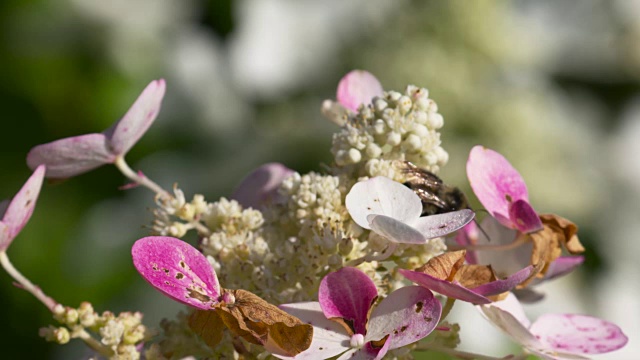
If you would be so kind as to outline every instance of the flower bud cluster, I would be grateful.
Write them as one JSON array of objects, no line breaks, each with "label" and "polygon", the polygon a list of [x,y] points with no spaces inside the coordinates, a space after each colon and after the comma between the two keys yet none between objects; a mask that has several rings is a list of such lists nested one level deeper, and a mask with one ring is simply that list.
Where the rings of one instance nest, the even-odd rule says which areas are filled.
[{"label": "flower bud cluster", "polygon": [[371,177],[381,175],[400,181],[404,178],[402,173],[396,170],[389,161],[396,160],[405,160],[410,161],[420,167],[435,173],[448,162],[448,154],[440,145],[440,135],[438,131],[443,125],[443,117],[438,112],[436,103],[428,97],[428,90],[409,85],[403,93],[393,91],[385,92],[382,97],[375,97],[370,104],[360,106],[357,113],[351,114],[342,128],[333,138],[332,152],[338,172],[347,172],[358,177],[366,176]]},{"label": "flower bud cluster", "polygon": [[[64,344],[73,338],[78,338],[88,343],[92,343],[94,347],[102,347],[103,352],[111,354],[110,358],[123,360],[128,359],[135,360],[140,358],[140,354],[136,346],[151,337],[152,333],[141,323],[142,314],[138,312],[123,312],[117,316],[111,312],[106,311],[101,314],[96,313],[90,303],[84,302],[77,308],[66,307],[59,304],[53,310],[54,319],[63,325],[59,327],[50,326],[40,329],[40,335],[48,341]],[[98,335],[98,340],[93,336]]]},{"label": "flower bud cluster", "polygon": [[200,219],[202,215],[209,211],[208,205],[205,201],[203,195],[197,194],[193,196],[191,202],[187,202],[183,191],[175,184],[173,190],[174,194],[172,198],[157,197],[156,201],[158,208],[154,210],[155,219],[152,228],[152,233],[156,235],[183,237],[189,229],[193,228],[192,224]]}]

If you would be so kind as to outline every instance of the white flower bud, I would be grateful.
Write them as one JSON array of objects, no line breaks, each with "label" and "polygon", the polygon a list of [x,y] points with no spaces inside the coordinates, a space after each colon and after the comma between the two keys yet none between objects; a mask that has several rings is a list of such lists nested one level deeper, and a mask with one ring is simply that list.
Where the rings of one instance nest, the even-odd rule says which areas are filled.
[{"label": "white flower bud", "polygon": [[392,146],[396,146],[400,144],[402,139],[401,135],[398,133],[394,131],[395,132],[391,132],[387,135],[386,144]]},{"label": "white flower bud", "polygon": [[404,146],[407,151],[414,152],[420,150],[422,146],[422,141],[420,137],[418,135],[414,134],[410,134],[405,140],[403,143]]},{"label": "white flower bud", "polygon": [[408,96],[403,96],[399,99],[398,104],[398,109],[400,113],[400,114],[404,115],[410,111],[412,107],[413,104],[411,100]]},{"label": "white flower bud", "polygon": [[381,155],[382,151],[380,147],[377,144],[373,143],[369,143],[367,146],[366,151],[366,155],[370,158],[377,158]]},{"label": "white flower bud", "polygon": [[381,98],[377,98],[374,100],[374,104],[375,108],[377,111],[381,111],[385,109],[388,105],[386,101]]},{"label": "white flower bud", "polygon": [[432,129],[440,129],[444,124],[444,120],[441,114],[437,113],[433,112],[435,113],[430,113],[428,116],[427,126]]},{"label": "white flower bud", "polygon": [[386,125],[383,119],[377,119],[374,123],[373,127],[375,135],[380,135],[384,133],[386,128]]},{"label": "white flower bud", "polygon": [[354,148],[351,148],[348,153],[348,161],[353,164],[358,163],[362,158],[360,151]]}]

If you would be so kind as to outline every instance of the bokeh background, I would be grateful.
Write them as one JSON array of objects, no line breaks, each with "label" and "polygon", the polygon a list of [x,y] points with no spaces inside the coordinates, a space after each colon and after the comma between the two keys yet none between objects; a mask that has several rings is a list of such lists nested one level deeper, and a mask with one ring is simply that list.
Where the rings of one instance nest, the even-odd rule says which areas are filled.
[{"label": "bokeh background", "polygon": [[[470,192],[463,169],[469,149],[478,143],[502,152],[525,177],[536,210],[561,214],[579,224],[581,239],[588,249],[586,264],[577,272],[544,286],[548,298],[526,310],[533,317],[545,312],[589,313],[618,323],[631,339],[624,350],[601,358],[632,359],[640,350],[639,260],[640,204],[640,1],[617,0],[533,1],[285,0],[5,0],[0,3],[0,197],[11,197],[30,174],[24,159],[31,146],[69,136],[101,131],[120,118],[149,80],[165,77],[168,88],[161,113],[155,124],[128,156],[129,162],[168,189],[177,181],[187,194],[202,193],[210,200],[229,195],[240,179],[253,168],[267,161],[278,161],[301,172],[322,170],[321,164],[331,162],[330,145],[335,126],[322,117],[319,110],[322,99],[333,98],[340,77],[353,68],[365,69],[377,75],[386,89],[402,90],[408,83],[427,87],[446,119],[441,138],[451,160],[441,173],[445,180]],[[148,326],[175,314],[181,307],[154,292],[133,270],[129,253],[132,242],[148,233],[154,198],[145,189],[117,190],[125,181],[114,167],[105,167],[65,182],[45,185],[31,222],[8,251],[15,266],[58,301],[73,306],[88,300],[100,311],[143,310]],[[76,340],[65,346],[48,344],[38,336],[38,328],[54,323],[46,309],[28,294],[12,286],[10,277],[0,272],[0,346],[3,358],[73,359],[82,357],[86,348]],[[462,321],[462,349],[496,356],[509,354],[513,344],[482,320],[472,306],[457,305],[452,316]]]}]

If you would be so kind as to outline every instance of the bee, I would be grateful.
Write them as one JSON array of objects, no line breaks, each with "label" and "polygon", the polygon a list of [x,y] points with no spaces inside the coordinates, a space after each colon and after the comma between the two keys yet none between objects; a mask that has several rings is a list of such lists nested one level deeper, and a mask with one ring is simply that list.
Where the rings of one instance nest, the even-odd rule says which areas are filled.
[{"label": "bee", "polygon": [[438,176],[426,170],[420,168],[408,161],[399,162],[400,169],[408,175],[408,180],[403,184],[415,192],[420,197],[423,207],[421,216],[425,216],[445,213],[465,209],[470,209],[468,201],[465,195],[459,188],[445,184]]}]

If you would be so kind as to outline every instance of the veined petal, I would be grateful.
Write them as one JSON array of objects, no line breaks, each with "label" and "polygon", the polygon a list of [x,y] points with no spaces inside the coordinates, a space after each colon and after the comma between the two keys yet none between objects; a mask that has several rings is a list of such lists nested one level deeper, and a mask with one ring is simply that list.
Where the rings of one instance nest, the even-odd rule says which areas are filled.
[{"label": "veined petal", "polygon": [[176,238],[159,236],[151,236],[140,239],[133,245],[132,252],[134,265],[143,278],[158,290],[167,296],[175,300],[200,309],[209,310],[218,304],[221,291],[216,274],[204,255],[187,243]]},{"label": "veined petal", "polygon": [[151,125],[156,118],[159,112],[162,100],[164,96],[166,87],[164,79],[152,81],[143,91],[121,120],[114,124],[112,128],[104,132],[110,138],[110,149],[114,155],[123,155],[128,152],[133,145],[141,138]]},{"label": "veined petal", "polygon": [[419,286],[407,286],[394,291],[375,307],[368,322],[368,329],[364,341],[379,341],[388,335],[389,350],[401,347],[417,341],[429,335],[438,324],[442,311],[440,303],[429,290]]},{"label": "veined petal", "polygon": [[457,211],[449,212],[441,214],[431,215],[417,218],[408,224],[420,232],[425,238],[429,239],[444,236],[462,228],[473,220],[475,214],[470,208]]},{"label": "veined petal", "polygon": [[331,358],[344,352],[350,348],[350,338],[346,333],[344,328],[339,324],[326,318],[318,302],[303,302],[301,303],[283,304],[278,307],[288,313],[313,326],[313,337],[311,345],[308,349],[294,357],[287,357],[275,354],[272,355],[282,359],[294,359],[299,360],[326,359]]},{"label": "veined petal", "polygon": [[46,176],[49,178],[67,178],[78,175],[98,167],[115,161],[115,156],[110,151],[107,137],[103,134],[89,134],[79,136],[66,138],[54,141],[49,143],[36,146],[32,148],[27,156],[27,163],[30,168],[33,169],[40,165],[46,165]]},{"label": "veined petal", "polygon": [[356,334],[365,334],[366,330],[367,317],[373,301],[378,295],[376,286],[372,280],[363,272],[356,268],[346,267],[334,272],[330,273],[322,279],[318,292],[318,296],[319,302],[325,317],[329,319],[336,318],[341,318],[353,325],[353,329]]},{"label": "veined petal", "polygon": [[526,185],[522,177],[502,155],[492,150],[479,146],[475,146],[470,153],[466,168],[469,181],[474,192],[479,200],[488,212],[506,226],[514,228],[513,222],[509,220],[509,204],[518,200],[523,200],[528,202],[528,193]]},{"label": "veined petal", "polygon": [[295,172],[279,163],[267,163],[257,168],[244,178],[240,184],[235,190],[231,198],[237,200],[244,208],[259,208],[263,203],[277,195],[277,191],[283,180]]},{"label": "veined petal", "polygon": [[388,240],[395,243],[418,244],[423,244],[429,239],[422,234],[422,233],[405,223],[390,217],[382,215],[376,215],[372,214],[367,216],[371,230],[387,239]]},{"label": "veined petal", "polygon": [[[454,240],[458,245],[466,246],[469,245],[476,245],[481,232],[475,222],[471,221],[456,233]],[[477,256],[476,251],[472,251],[468,250],[466,253],[465,260],[470,264],[478,264]]]},{"label": "veined petal", "polygon": [[545,345],[532,334],[528,329],[530,322],[524,313],[524,311],[513,293],[509,293],[506,299],[478,307],[486,318],[506,334],[522,345],[533,350],[544,351]]},{"label": "veined petal", "polygon": [[546,273],[544,278],[541,280],[549,280],[568,274],[574,270],[584,262],[584,256],[562,256],[551,262],[551,263]]},{"label": "veined petal", "polygon": [[[495,272],[501,277],[507,276],[516,272],[524,268],[529,265],[533,246],[530,242],[509,250],[496,251],[490,250],[483,250],[475,251],[478,264],[491,265]],[[518,231],[506,227],[500,223],[493,217],[488,216],[483,219],[481,226],[482,228],[490,238],[490,242],[482,232],[478,233],[477,243],[481,245],[491,244],[500,245],[504,245],[509,244],[515,241],[518,235]]]},{"label": "veined petal", "polygon": [[353,111],[357,111],[358,107],[362,104],[369,104],[374,96],[383,96],[383,90],[382,86],[376,77],[367,71],[361,70],[353,70],[344,76],[340,81],[337,90],[336,98],[344,107]]},{"label": "veined petal", "polygon": [[490,296],[499,294],[503,293],[512,289],[529,278],[533,274],[535,270],[533,266],[529,266],[513,274],[504,279],[493,281],[486,284],[481,285],[471,289],[469,289],[476,293],[485,296]]},{"label": "veined petal", "polygon": [[563,352],[575,354],[597,354],[609,352],[616,350],[624,346],[628,341],[627,337],[617,325],[598,318],[588,316],[573,314],[545,314],[538,318],[530,328],[531,333],[539,338],[552,349],[559,352]]},{"label": "veined petal", "polygon": [[524,233],[529,233],[538,231],[543,229],[543,225],[538,215],[527,201],[520,199],[509,204],[509,217],[515,228]]},{"label": "veined petal", "polygon": [[475,304],[487,304],[491,302],[489,299],[469,289],[468,289],[457,283],[453,283],[446,280],[442,280],[427,274],[419,272],[403,269],[399,269],[398,272],[409,280],[421,286],[446,296]]},{"label": "veined petal", "polygon": [[422,211],[422,205],[420,199],[412,190],[405,186],[388,178],[382,176],[378,176],[355,184],[347,195],[345,202],[347,208],[353,220],[360,226],[366,229],[370,229],[369,221],[367,220],[367,216],[372,214],[379,215],[383,215],[406,223],[410,223],[419,217]]},{"label": "veined petal", "polygon": [[45,166],[39,165],[36,169],[17,194],[16,194],[7,207],[1,222],[0,231],[0,251],[5,251],[13,240],[24,227],[32,215],[37,201],[44,177],[45,171]]}]

